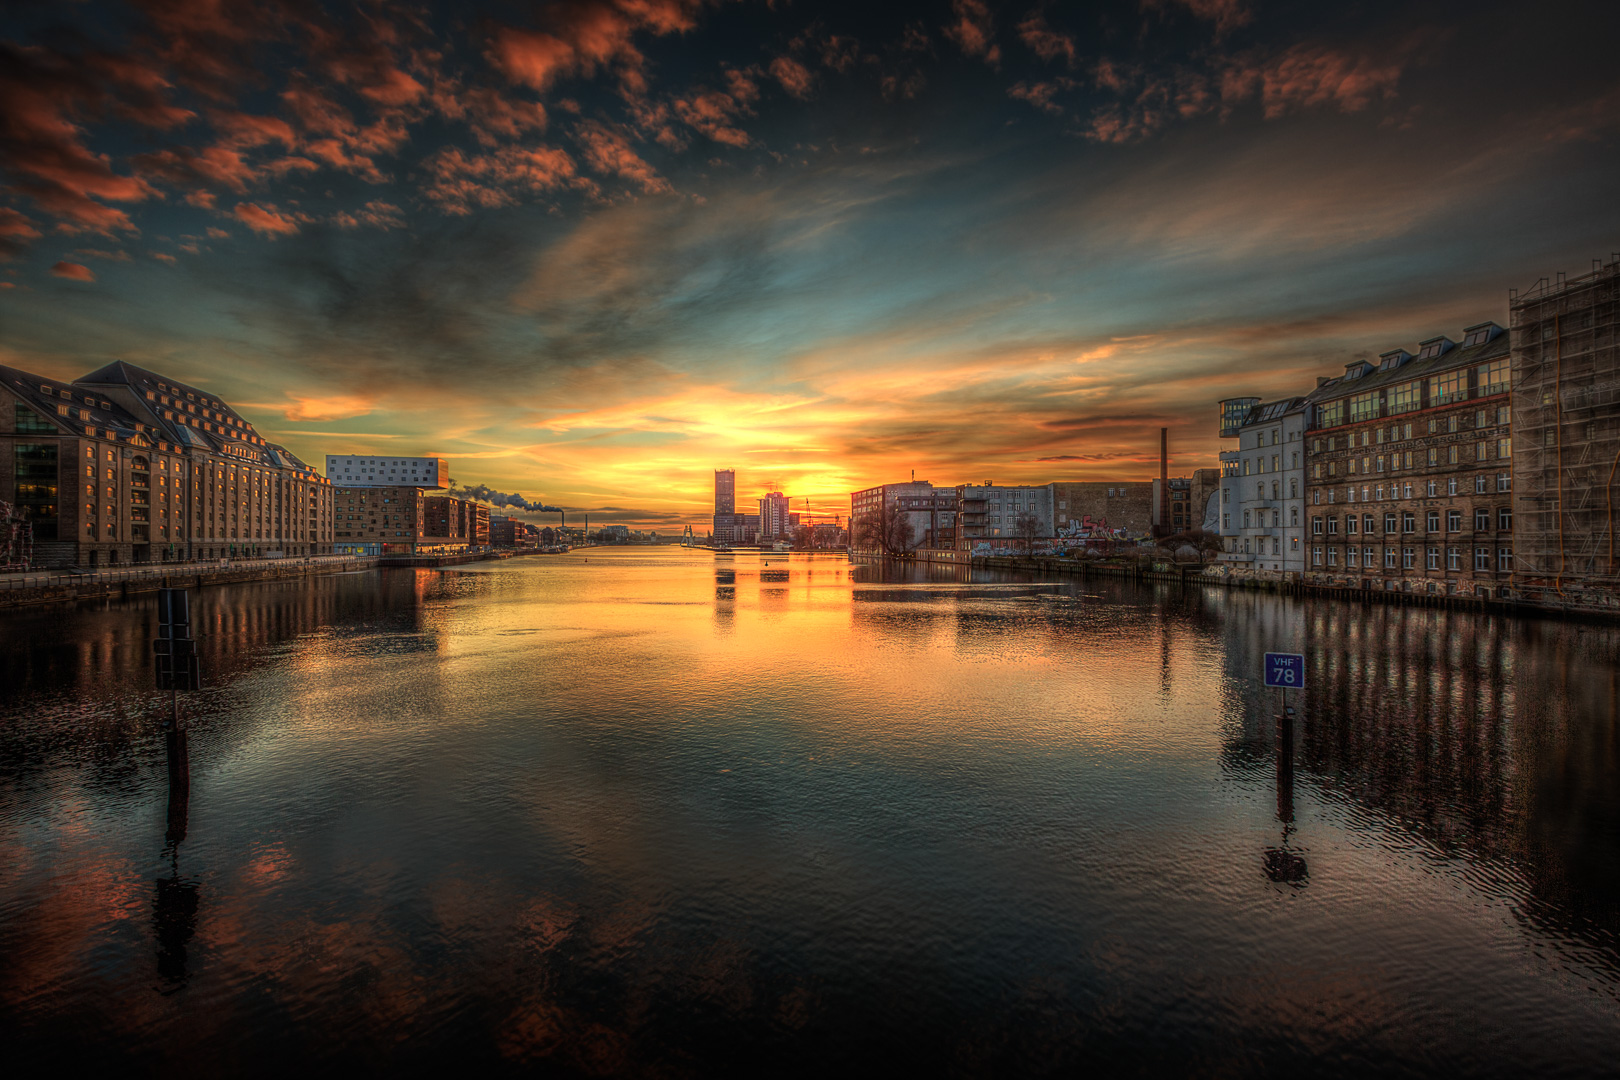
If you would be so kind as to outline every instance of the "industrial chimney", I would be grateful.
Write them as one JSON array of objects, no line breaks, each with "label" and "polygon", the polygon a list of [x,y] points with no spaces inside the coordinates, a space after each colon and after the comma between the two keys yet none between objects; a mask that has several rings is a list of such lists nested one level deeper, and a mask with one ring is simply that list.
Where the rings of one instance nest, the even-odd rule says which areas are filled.
[{"label": "industrial chimney", "polygon": [[1168,428],[1160,428],[1161,443],[1160,452],[1161,458],[1159,502],[1159,522],[1165,536],[1170,532],[1170,495],[1168,485]]}]

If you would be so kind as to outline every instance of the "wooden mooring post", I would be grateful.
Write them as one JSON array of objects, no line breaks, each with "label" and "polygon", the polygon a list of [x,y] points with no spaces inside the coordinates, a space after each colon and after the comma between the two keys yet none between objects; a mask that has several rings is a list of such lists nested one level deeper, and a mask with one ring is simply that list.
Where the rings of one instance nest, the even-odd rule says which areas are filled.
[{"label": "wooden mooring post", "polygon": [[186,731],[180,709],[179,692],[199,689],[200,671],[195,643],[191,635],[188,592],[182,589],[162,588],[159,592],[159,616],[158,635],[153,641],[157,689],[168,689],[171,694],[169,714],[163,724],[168,770],[168,843],[177,845],[184,840],[187,829],[189,802],[189,760]]}]

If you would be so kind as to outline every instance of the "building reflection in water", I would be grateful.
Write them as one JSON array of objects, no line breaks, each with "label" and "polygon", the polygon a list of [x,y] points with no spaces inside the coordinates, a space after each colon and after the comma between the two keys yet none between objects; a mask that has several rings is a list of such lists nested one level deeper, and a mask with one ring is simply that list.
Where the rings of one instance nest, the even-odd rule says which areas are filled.
[{"label": "building reflection in water", "polygon": [[[1429,959],[1467,957],[1487,976],[1516,975],[1497,944],[1585,957],[1600,974],[1618,972],[1616,634],[1606,630],[1103,580],[1038,581],[957,567],[809,560],[727,558],[724,566],[675,552],[662,572],[634,552],[616,574],[592,557],[450,574],[389,572],[273,586],[200,593],[194,614],[206,663],[193,753],[214,794],[189,841],[183,805],[171,811],[165,869],[154,883],[147,839],[123,848],[118,828],[82,828],[86,807],[115,825],[129,816],[129,791],[153,799],[149,622],[140,605],[21,618],[23,647],[0,658],[0,791],[47,822],[9,850],[67,870],[39,886],[14,877],[2,942],[19,977],[0,981],[0,1014],[15,1019],[60,988],[59,1025],[92,1025],[105,1044],[182,1042],[207,1066],[224,1040],[272,1058],[281,1047],[400,1067],[424,1040],[462,1061],[589,1072],[683,1071],[716,1044],[764,1052],[801,1032],[898,1032],[911,1063],[943,1071],[1024,1046],[1028,1072],[1058,1071],[1116,1046],[1139,1069],[1144,1047],[1181,1042],[1206,1066],[1231,1047],[1340,1047],[1343,1061],[1423,1065],[1449,985]],[[1479,949],[1480,918],[1384,983],[1378,965],[1460,910],[1459,924],[1504,895],[1520,921]],[[1282,727],[1258,667],[1266,650],[1306,653],[1309,686]],[[147,984],[154,945],[161,990],[208,996],[215,1027],[199,1030],[180,995],[158,1012]],[[1390,917],[1378,887],[1428,892],[1436,894]],[[1525,1006],[1513,988],[1499,992],[1492,1023]],[[843,1065],[875,1060],[857,1039]],[[1346,858],[1383,876],[1349,880]]]},{"label": "building reflection in water", "polygon": [[1209,590],[1200,602],[1221,627],[1229,685],[1242,704],[1228,711],[1222,762],[1240,774],[1276,755],[1281,815],[1287,756],[1258,686],[1259,665],[1266,650],[1305,653],[1308,677],[1299,715],[1299,779],[1322,797],[1373,811],[1396,827],[1419,835],[1436,856],[1479,863],[1524,884],[1518,912],[1542,928],[1578,938],[1620,967],[1620,796],[1620,711],[1617,707],[1620,633],[1616,628],[1381,604],[1308,603],[1252,592]]}]

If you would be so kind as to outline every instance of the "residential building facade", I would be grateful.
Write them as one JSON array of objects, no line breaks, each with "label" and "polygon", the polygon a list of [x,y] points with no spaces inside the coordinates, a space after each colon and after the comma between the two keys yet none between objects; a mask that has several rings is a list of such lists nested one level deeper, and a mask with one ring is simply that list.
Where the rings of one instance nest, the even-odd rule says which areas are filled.
[{"label": "residential building facade", "polygon": [[332,552],[333,495],[330,483],[281,445],[267,441],[231,407],[208,392],[118,360],[74,381],[64,382],[0,366],[0,499],[21,507],[33,535],[33,565],[89,567],[253,555],[302,556]]},{"label": "residential building facade", "polygon": [[1258,398],[1236,398],[1221,402],[1221,436],[1238,440],[1237,449],[1221,452],[1219,526],[1223,547],[1217,559],[1233,573],[1282,580],[1299,580],[1306,568],[1305,528],[1306,490],[1305,440],[1309,408],[1304,398],[1289,398],[1263,403]]},{"label": "residential building facade", "polygon": [[339,553],[366,555],[412,555],[426,549],[426,499],[422,489],[414,485],[384,487],[366,486],[334,488],[336,515],[335,544]]},{"label": "residential building facade", "polygon": [[957,544],[958,504],[958,489],[937,488],[926,480],[884,485],[852,493],[849,538],[851,550],[872,554],[880,550],[872,543],[870,522],[886,513],[900,516],[910,528],[910,548],[950,548]]},{"label": "residential building facade", "polygon": [[1511,589],[1514,571],[1513,440],[1508,337],[1499,325],[1488,322],[1466,328],[1461,344],[1442,336],[1422,342],[1415,357],[1402,348],[1348,364],[1342,376],[1324,380],[1309,397],[1310,421],[1306,441],[1308,516],[1306,581],[1323,585],[1502,599]]},{"label": "residential building facade", "polygon": [[425,532],[425,543],[442,547],[458,545],[469,547],[484,547],[489,545],[490,517],[488,507],[466,500],[445,496],[423,494],[423,517]]},{"label": "residential building facade", "polygon": [[771,492],[758,500],[759,514],[759,542],[768,544],[791,537],[796,516],[791,514],[789,499],[780,492]]},{"label": "residential building facade", "polygon": [[1053,485],[1031,485],[1009,486],[985,484],[981,485],[960,485],[955,490],[959,513],[956,548],[970,551],[987,548],[993,551],[1018,549],[1037,541],[1049,541],[1054,534]]}]

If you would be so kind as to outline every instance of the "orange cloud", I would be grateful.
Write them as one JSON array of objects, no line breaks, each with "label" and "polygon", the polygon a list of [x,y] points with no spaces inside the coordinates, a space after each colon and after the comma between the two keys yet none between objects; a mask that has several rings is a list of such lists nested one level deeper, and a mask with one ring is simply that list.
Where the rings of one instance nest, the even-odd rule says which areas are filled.
[{"label": "orange cloud", "polygon": [[994,33],[992,15],[987,5],[980,0],[953,0],[951,7],[956,20],[945,27],[944,34],[958,44],[966,55],[981,58],[993,66],[999,65],[1001,55],[999,47],[993,40]]},{"label": "orange cloud", "polygon": [[251,203],[237,203],[234,212],[235,216],[251,229],[263,235],[271,237],[299,232],[299,225],[291,218],[280,214],[273,206],[267,209]]},{"label": "orange cloud", "polygon": [[491,208],[516,203],[518,194],[541,194],[579,181],[574,160],[562,149],[543,146],[533,147],[507,146],[486,154],[468,156],[457,147],[446,147],[424,163],[428,178],[421,194],[448,214],[468,215],[476,208]]},{"label": "orange cloud", "polygon": [[636,32],[647,31],[659,36],[687,30],[695,25],[694,11],[698,5],[684,0],[597,0],[589,2],[557,6],[545,12],[549,30],[531,30],[509,26],[500,28],[494,35],[487,57],[512,80],[544,92],[560,79],[574,76],[593,77],[600,69],[615,68],[624,94],[635,99],[645,95],[644,57],[632,42]]},{"label": "orange cloud", "polygon": [[96,278],[93,272],[87,267],[81,264],[64,261],[59,261],[51,267],[50,271],[53,275],[71,280],[87,282],[94,282]]},{"label": "orange cloud", "polygon": [[813,83],[813,77],[810,71],[802,64],[790,57],[781,56],[773,60],[770,66],[770,72],[790,95],[803,100],[809,99]]},{"label": "orange cloud", "polygon": [[1039,8],[1027,16],[1018,26],[1020,38],[1040,59],[1047,61],[1064,60],[1067,66],[1073,68],[1076,57],[1076,47],[1073,38],[1052,29]]},{"label": "orange cloud", "polygon": [[581,124],[576,133],[584,149],[586,161],[599,173],[615,174],[639,184],[646,193],[665,193],[673,191],[672,186],[632,149],[627,138],[623,134],[597,122],[592,121]]},{"label": "orange cloud", "polygon": [[290,421],[329,421],[370,414],[374,407],[372,399],[358,396],[328,395],[320,397],[307,397],[289,394],[290,403],[282,407],[282,415]]}]

